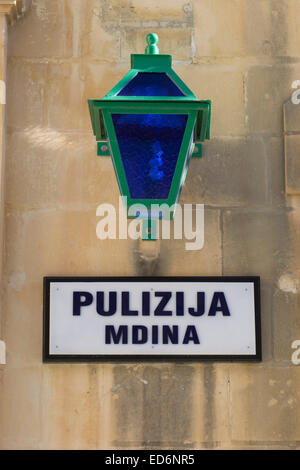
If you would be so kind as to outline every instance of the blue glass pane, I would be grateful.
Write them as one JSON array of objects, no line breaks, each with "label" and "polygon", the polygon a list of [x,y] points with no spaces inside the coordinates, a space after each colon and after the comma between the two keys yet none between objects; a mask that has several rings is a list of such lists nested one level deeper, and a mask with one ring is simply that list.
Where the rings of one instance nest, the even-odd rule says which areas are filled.
[{"label": "blue glass pane", "polygon": [[182,92],[168,76],[166,73],[139,72],[118,94],[120,96],[185,96]]},{"label": "blue glass pane", "polygon": [[144,114],[112,114],[112,118],[119,146],[121,156],[129,188],[130,194],[133,199],[167,199],[168,197],[183,137],[186,126],[188,115]]}]

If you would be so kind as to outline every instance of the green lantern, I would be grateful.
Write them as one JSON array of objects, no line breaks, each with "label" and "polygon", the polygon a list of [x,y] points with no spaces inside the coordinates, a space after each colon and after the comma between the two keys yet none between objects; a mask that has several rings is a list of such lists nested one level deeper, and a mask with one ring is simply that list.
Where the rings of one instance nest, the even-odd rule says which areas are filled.
[{"label": "green lantern", "polygon": [[98,145],[98,156],[106,156],[111,155],[121,194],[127,198],[127,214],[129,218],[141,217],[146,219],[143,234],[144,239],[155,239],[155,230],[152,221],[166,216],[165,211],[152,208],[168,208],[167,215],[172,218],[185,180],[189,162],[191,156],[201,157],[201,143],[210,137],[210,126],[211,104],[209,100],[198,100],[192,92],[172,69],[172,55],[160,54],[157,46],[158,38],[156,34],[148,34],[145,54],[131,54],[131,69],[111,91],[100,100],[90,98],[89,107],[93,129]]}]

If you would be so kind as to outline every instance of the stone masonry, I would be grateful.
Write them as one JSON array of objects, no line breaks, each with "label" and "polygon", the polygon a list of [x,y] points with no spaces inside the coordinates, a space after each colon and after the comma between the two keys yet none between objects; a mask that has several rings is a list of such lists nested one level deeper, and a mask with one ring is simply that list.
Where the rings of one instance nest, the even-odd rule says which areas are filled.
[{"label": "stone masonry", "polygon": [[[300,104],[284,106],[293,94],[292,82],[300,79],[300,1],[295,0],[34,0],[23,18],[8,28],[5,176],[5,240],[0,339],[6,342],[8,364],[0,366],[0,449],[273,449],[300,448],[300,366],[292,363],[292,343],[300,338],[300,227],[299,120]],[[226,363],[42,364],[42,277],[48,275],[148,275],[147,262],[141,262],[138,240],[99,240],[96,236],[96,207],[104,202],[117,205],[119,192],[110,157],[97,158],[87,105],[87,98],[101,98],[129,69],[130,53],[144,52],[145,37],[150,31],[159,34],[160,53],[172,53],[175,70],[199,98],[212,100],[212,138],[204,144],[204,158],[192,159],[180,203],[205,203],[205,244],[200,251],[185,251],[183,240],[161,241],[160,254],[150,274],[157,275],[260,275],[262,282],[262,334],[263,360],[260,364]]]}]

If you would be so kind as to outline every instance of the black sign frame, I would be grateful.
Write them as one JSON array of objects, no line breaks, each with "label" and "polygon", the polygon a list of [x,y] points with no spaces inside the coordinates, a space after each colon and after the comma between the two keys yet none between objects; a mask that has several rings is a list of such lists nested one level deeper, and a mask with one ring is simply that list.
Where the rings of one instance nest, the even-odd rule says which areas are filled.
[{"label": "black sign frame", "polygon": [[[127,276],[116,277],[62,276],[49,276],[44,277],[43,314],[43,363],[113,363],[136,362],[192,362],[262,362],[261,323],[260,276],[185,276],[163,277],[141,277]],[[69,355],[62,354],[56,355],[50,354],[49,344],[50,334],[50,286],[51,282],[75,282],[171,282],[242,282],[254,283],[255,329],[256,354],[252,355],[160,355]]]}]

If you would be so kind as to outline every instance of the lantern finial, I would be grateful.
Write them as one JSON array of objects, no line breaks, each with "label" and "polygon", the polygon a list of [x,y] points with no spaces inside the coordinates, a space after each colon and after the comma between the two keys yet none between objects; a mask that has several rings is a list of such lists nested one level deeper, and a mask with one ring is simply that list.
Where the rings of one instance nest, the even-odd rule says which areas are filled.
[{"label": "lantern finial", "polygon": [[159,49],[157,46],[158,39],[159,39],[157,34],[153,33],[151,33],[147,35],[146,40],[148,44],[145,50],[145,54],[150,55],[160,54],[159,53]]}]

